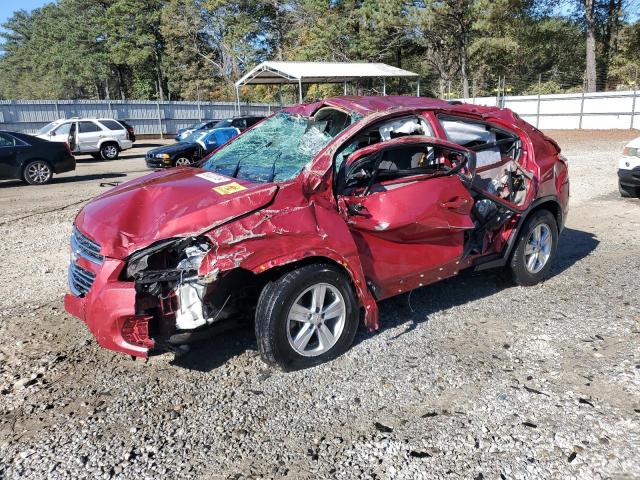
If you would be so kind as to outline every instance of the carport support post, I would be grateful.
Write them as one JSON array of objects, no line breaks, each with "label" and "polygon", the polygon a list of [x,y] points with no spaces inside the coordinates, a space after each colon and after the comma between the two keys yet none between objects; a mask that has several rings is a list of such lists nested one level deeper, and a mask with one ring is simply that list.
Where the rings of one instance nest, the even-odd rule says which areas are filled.
[{"label": "carport support post", "polygon": [[416,96],[419,97],[420,97],[420,77],[418,77],[417,82],[417,91]]},{"label": "carport support post", "polygon": [[56,121],[58,119],[60,119],[59,108],[58,100],[55,101]]},{"label": "carport support post", "polygon": [[383,96],[386,96],[386,80],[383,76]]},{"label": "carport support post", "polygon": [[235,88],[236,90],[236,95],[237,113],[239,117],[240,115],[240,100],[239,87],[237,84]]},{"label": "carport support post", "polygon": [[344,94],[346,97],[347,93],[347,83],[345,80],[344,85]]},{"label": "carport support post", "polygon": [[301,79],[302,78],[298,79],[299,93],[299,103],[301,103],[303,102],[302,87],[302,83]]},{"label": "carport support post", "polygon": [[162,139],[164,139],[163,134],[163,130],[162,119],[160,109],[160,103],[156,101],[157,111],[158,122],[160,133],[161,140]]}]

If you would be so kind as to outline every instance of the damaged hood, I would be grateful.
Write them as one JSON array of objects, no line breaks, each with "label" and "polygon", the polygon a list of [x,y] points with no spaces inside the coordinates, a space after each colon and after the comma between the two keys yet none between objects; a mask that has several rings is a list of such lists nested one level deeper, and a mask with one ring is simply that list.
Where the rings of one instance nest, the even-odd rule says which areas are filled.
[{"label": "damaged hood", "polygon": [[76,225],[81,231],[100,244],[102,254],[109,257],[122,258],[159,240],[199,234],[237,217],[270,204],[278,188],[274,183],[259,184],[225,176],[197,168],[180,168],[155,173],[123,184],[92,200],[81,210],[76,219]]}]

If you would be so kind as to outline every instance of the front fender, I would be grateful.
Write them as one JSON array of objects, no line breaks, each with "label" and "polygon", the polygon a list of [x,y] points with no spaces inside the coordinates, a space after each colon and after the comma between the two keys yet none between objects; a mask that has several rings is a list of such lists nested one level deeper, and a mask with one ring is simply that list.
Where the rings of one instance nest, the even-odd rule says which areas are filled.
[{"label": "front fender", "polygon": [[206,234],[211,240],[214,246],[203,260],[199,272],[202,276],[214,280],[222,273],[238,268],[242,268],[258,274],[312,257],[324,257],[342,266],[350,277],[360,303],[365,310],[365,325],[372,330],[379,327],[377,305],[373,296],[367,286],[356,245],[345,222],[334,209],[320,206],[311,202],[306,205],[264,209],[215,229]]}]

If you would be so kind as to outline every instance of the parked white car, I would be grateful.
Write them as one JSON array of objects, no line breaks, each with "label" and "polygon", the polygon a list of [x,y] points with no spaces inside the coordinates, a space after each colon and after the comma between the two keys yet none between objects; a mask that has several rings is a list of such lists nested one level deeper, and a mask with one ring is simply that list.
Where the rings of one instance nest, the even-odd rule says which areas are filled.
[{"label": "parked white car", "polygon": [[45,140],[68,143],[73,154],[90,154],[96,158],[107,160],[113,160],[117,158],[120,151],[132,148],[132,142],[126,128],[115,119],[88,119],[72,118],[57,120],[50,123],[39,130],[36,136]]},{"label": "parked white car", "polygon": [[619,182],[619,190],[622,197],[640,197],[640,136],[627,144],[623,151],[623,155],[620,159],[618,172]]}]

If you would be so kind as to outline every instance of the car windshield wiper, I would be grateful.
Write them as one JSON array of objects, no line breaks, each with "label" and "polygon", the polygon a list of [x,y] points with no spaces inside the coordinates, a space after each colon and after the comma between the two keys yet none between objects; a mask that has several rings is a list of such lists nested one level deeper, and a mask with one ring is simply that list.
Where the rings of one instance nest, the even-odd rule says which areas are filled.
[{"label": "car windshield wiper", "polygon": [[[256,149],[252,149],[252,151],[241,157],[236,164],[234,171],[232,175],[233,178],[237,178],[237,176],[239,173],[241,166],[241,162],[248,157],[253,154],[254,154]],[[271,140],[266,143],[258,148],[261,149],[267,148],[271,146],[273,144],[273,140]]]}]

